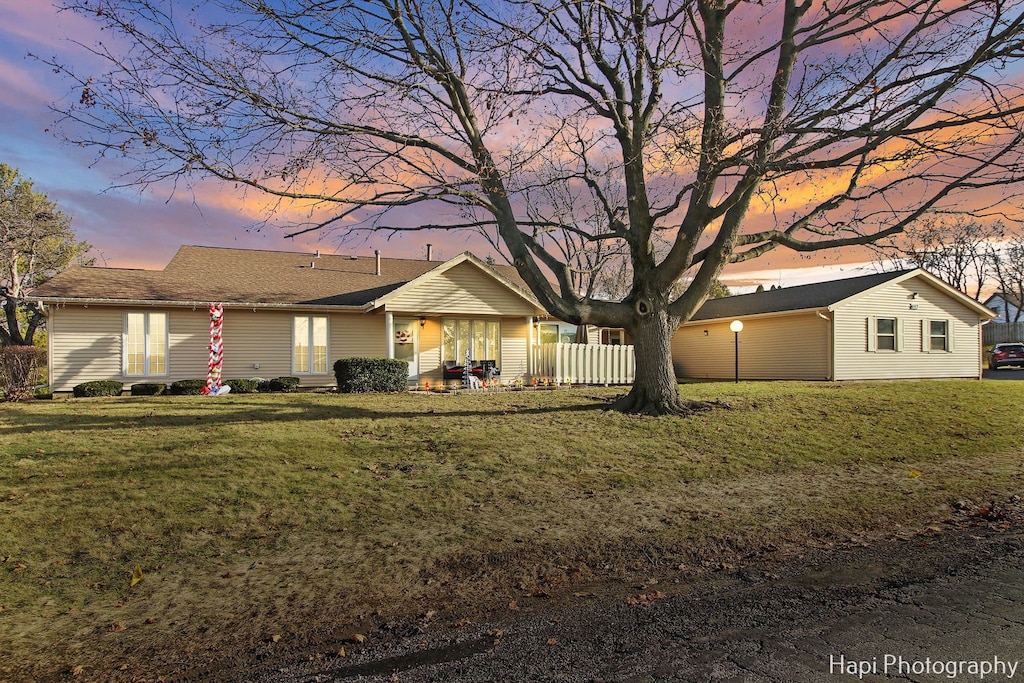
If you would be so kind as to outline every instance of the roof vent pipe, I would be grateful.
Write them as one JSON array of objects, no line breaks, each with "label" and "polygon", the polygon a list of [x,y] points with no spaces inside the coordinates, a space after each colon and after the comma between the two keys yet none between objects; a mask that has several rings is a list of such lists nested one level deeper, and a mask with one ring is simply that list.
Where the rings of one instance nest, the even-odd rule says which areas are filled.
[{"label": "roof vent pipe", "polygon": [[315,261],[311,261],[309,266],[311,269],[315,268]]},{"label": "roof vent pipe", "polygon": [[375,273],[377,276],[381,275],[381,257],[380,250],[375,250]]},{"label": "roof vent pipe", "polygon": [[432,244],[428,243],[426,245],[426,261],[430,262],[431,260],[432,262]]},{"label": "roof vent pipe", "polygon": [[318,248],[315,252],[315,257],[318,258],[321,256],[320,251]]}]

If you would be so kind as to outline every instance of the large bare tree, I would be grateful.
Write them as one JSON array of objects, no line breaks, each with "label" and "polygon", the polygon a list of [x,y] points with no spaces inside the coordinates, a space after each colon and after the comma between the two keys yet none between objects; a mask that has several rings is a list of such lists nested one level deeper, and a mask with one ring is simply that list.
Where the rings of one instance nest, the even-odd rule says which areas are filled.
[{"label": "large bare tree", "polygon": [[904,233],[890,244],[879,245],[883,255],[882,264],[886,265],[887,260],[899,267],[922,267],[978,301],[984,289],[996,276],[997,245],[1002,243],[1006,230],[1001,221],[983,222],[966,215],[950,216],[929,216],[907,227]]},{"label": "large bare tree", "polygon": [[1015,323],[1020,322],[1023,314],[1022,305],[1024,301],[1024,236],[1017,235],[1004,242],[991,245],[988,252],[989,262],[993,278],[1004,301],[1003,312],[1006,322]]},{"label": "large bare tree", "polygon": [[[670,362],[670,337],[698,309],[725,266],[779,249],[806,252],[864,245],[895,234],[927,212],[971,204],[976,211],[1005,209],[1022,178],[1022,93],[1014,76],[1022,54],[1022,0],[768,0],[215,0],[190,9],[180,0],[66,0],[66,6],[105,26],[104,43],[86,46],[110,68],[93,73],[54,63],[76,83],[75,106],[62,107],[69,138],[137,160],[131,179],[146,183],[198,173],[318,206],[302,229],[472,229],[499,243],[547,311],[566,321],[626,328],[638,354],[635,384],[618,408],[656,414],[685,412]],[[600,266],[603,254],[627,253],[632,286],[620,300],[608,301],[581,290],[579,255],[584,251]]]}]

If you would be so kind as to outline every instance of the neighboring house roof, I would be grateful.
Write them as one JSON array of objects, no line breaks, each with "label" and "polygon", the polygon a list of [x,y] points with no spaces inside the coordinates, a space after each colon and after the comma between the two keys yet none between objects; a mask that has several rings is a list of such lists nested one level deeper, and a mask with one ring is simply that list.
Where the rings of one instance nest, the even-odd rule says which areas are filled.
[{"label": "neighboring house roof", "polygon": [[922,269],[914,269],[873,274],[812,284],[795,286],[708,300],[692,318],[691,322],[817,309],[831,309],[843,302],[886,284],[916,277],[921,277],[985,317],[994,317],[990,310]]},{"label": "neighboring house roof", "polygon": [[532,301],[527,288],[513,267],[489,266],[467,252],[446,262],[403,259],[380,258],[380,275],[377,275],[377,258],[259,250],[182,246],[164,269],[159,271],[73,266],[35,289],[30,296],[45,301],[203,303],[212,302],[272,306],[323,306],[369,308],[385,303],[387,296],[425,277],[443,272],[461,263],[468,262],[486,271],[506,286]]},{"label": "neighboring house roof", "polygon": [[1012,307],[1020,309],[1021,307],[1021,303],[1019,299],[1011,293],[1001,292],[995,292],[986,299],[984,303],[987,307],[992,307],[993,300],[997,299],[1001,300],[995,305],[1002,306],[1004,301],[1012,306]]}]

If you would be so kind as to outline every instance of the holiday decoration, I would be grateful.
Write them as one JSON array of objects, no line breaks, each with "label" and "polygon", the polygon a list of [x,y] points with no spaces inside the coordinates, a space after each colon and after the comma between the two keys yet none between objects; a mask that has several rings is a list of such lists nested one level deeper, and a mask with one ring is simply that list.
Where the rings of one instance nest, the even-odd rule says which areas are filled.
[{"label": "holiday decoration", "polygon": [[209,308],[210,320],[210,338],[207,383],[203,391],[205,395],[217,396],[230,392],[230,387],[221,382],[223,355],[223,342],[222,338],[223,316],[223,304],[211,304]]}]

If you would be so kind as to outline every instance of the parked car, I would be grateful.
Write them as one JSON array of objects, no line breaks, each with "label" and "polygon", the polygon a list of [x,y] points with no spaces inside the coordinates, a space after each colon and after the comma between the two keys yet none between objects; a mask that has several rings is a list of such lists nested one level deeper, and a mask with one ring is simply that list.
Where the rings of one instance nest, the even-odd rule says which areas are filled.
[{"label": "parked car", "polygon": [[995,370],[1005,366],[1013,366],[1024,367],[1024,343],[1003,343],[995,345],[990,354],[989,361],[989,369]]}]

